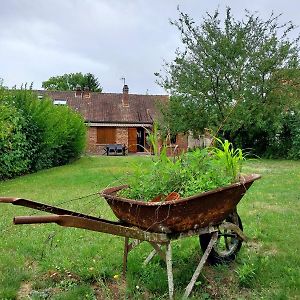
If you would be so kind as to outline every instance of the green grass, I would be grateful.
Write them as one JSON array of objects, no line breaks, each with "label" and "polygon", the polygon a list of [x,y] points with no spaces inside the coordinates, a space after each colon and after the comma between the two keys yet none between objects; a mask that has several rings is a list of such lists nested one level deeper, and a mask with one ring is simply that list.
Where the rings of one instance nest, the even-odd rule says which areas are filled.
[{"label": "green grass", "polygon": [[[164,264],[156,257],[146,268],[141,265],[151,247],[143,243],[129,254],[127,281],[127,285],[119,278],[115,279],[114,275],[120,275],[122,271],[123,239],[110,235],[72,228],[65,228],[53,224],[12,226],[12,217],[19,215],[33,215],[35,211],[22,207],[0,204],[0,299],[13,299],[17,297],[27,299],[168,299],[166,274]],[[299,232],[300,208],[300,162],[290,161],[256,160],[246,162],[244,173],[259,173],[264,176],[252,186],[238,206],[239,213],[243,222],[245,233],[252,239],[248,244],[244,244],[236,261],[228,266],[205,267],[192,294],[191,299],[300,299],[300,236]],[[126,179],[126,175],[132,168],[132,163],[142,161],[145,166],[149,159],[145,157],[85,157],[70,165],[51,169],[0,183],[0,195],[23,197],[110,219],[116,219],[107,204],[95,193],[109,185],[123,184]],[[189,281],[200,255],[198,239],[195,237],[173,242],[173,263],[176,298],[180,299],[186,285]],[[91,195],[85,198],[69,201],[84,195]]]}]

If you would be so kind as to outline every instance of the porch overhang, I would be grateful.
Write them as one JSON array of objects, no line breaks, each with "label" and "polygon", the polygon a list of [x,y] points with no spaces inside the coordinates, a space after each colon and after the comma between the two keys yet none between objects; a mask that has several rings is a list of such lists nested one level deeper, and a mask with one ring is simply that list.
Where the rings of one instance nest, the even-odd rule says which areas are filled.
[{"label": "porch overhang", "polygon": [[86,122],[87,125],[91,127],[141,127],[150,128],[154,125],[151,123],[120,123],[114,122],[116,123],[111,123],[93,122]]}]

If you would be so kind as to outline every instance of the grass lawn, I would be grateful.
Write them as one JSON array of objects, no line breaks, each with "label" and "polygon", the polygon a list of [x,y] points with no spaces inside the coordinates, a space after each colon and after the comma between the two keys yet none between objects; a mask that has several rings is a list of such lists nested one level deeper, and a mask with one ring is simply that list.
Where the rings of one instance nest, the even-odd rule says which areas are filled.
[{"label": "grass lawn", "polygon": [[[146,268],[141,265],[151,248],[146,243],[129,253],[127,285],[121,280],[123,248],[123,239],[110,235],[72,228],[65,228],[53,224],[12,226],[12,216],[42,214],[22,207],[0,204],[0,299],[168,299],[167,279],[164,264],[156,257]],[[245,232],[251,239],[250,243],[244,244],[235,262],[225,266],[205,266],[190,299],[300,299],[300,236],[299,232],[300,208],[300,162],[290,161],[258,160],[246,162],[244,173],[260,173],[264,177],[254,184],[238,206],[239,213],[243,222]],[[0,183],[0,196],[13,196],[31,199],[106,218],[115,219],[108,205],[94,193],[107,186],[123,184],[126,179],[126,173],[131,170],[133,163],[141,163],[144,168],[150,159],[146,157],[105,157],[85,157],[70,165],[47,170]],[[180,299],[200,257],[199,243],[196,237],[173,242],[173,263],[176,298]],[[89,196],[80,199],[84,194]]]}]

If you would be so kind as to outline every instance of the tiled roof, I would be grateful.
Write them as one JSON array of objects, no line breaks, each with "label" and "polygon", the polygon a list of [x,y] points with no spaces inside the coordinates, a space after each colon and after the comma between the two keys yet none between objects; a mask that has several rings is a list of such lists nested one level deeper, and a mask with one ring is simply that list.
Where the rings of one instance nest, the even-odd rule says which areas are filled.
[{"label": "tiled roof", "polygon": [[103,122],[108,123],[112,122],[125,123],[153,123],[153,120],[158,118],[160,114],[159,103],[166,103],[168,100],[168,96],[164,95],[145,95],[129,94],[128,97],[129,107],[124,107],[122,102],[123,94],[121,93],[108,93],[90,92],[90,98],[80,97],[75,97],[75,91],[37,91],[38,95],[46,95],[55,100],[66,100],[68,106],[69,106],[82,115],[87,122]]}]

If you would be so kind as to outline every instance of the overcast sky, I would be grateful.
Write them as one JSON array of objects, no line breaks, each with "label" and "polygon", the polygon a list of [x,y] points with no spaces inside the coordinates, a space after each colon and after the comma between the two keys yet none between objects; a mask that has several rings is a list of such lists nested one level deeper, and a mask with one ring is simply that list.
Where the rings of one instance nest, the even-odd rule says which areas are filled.
[{"label": "overcast sky", "polygon": [[155,94],[166,93],[155,82],[154,73],[159,71],[162,67],[164,60],[169,61],[174,57],[174,52],[180,44],[179,34],[175,27],[169,24],[169,19],[175,20],[178,16],[177,5],[183,11],[191,15],[196,21],[200,21],[206,12],[212,12],[218,7],[224,13],[226,6],[231,6],[234,17],[241,19],[244,15],[244,10],[257,11],[262,18],[267,18],[273,10],[276,14],[282,13],[281,22],[292,20],[296,25],[300,25],[300,0],[253,0],[249,1],[233,0],[229,1],[203,0],[65,0],[0,0],[0,78],[4,78],[4,85],[11,87],[15,85],[19,86],[23,83],[34,83],[34,88],[39,89],[43,81],[52,76],[73,72],[93,73],[98,77],[104,92],[121,92],[123,84],[120,77],[125,77],[131,93],[143,93]]}]

